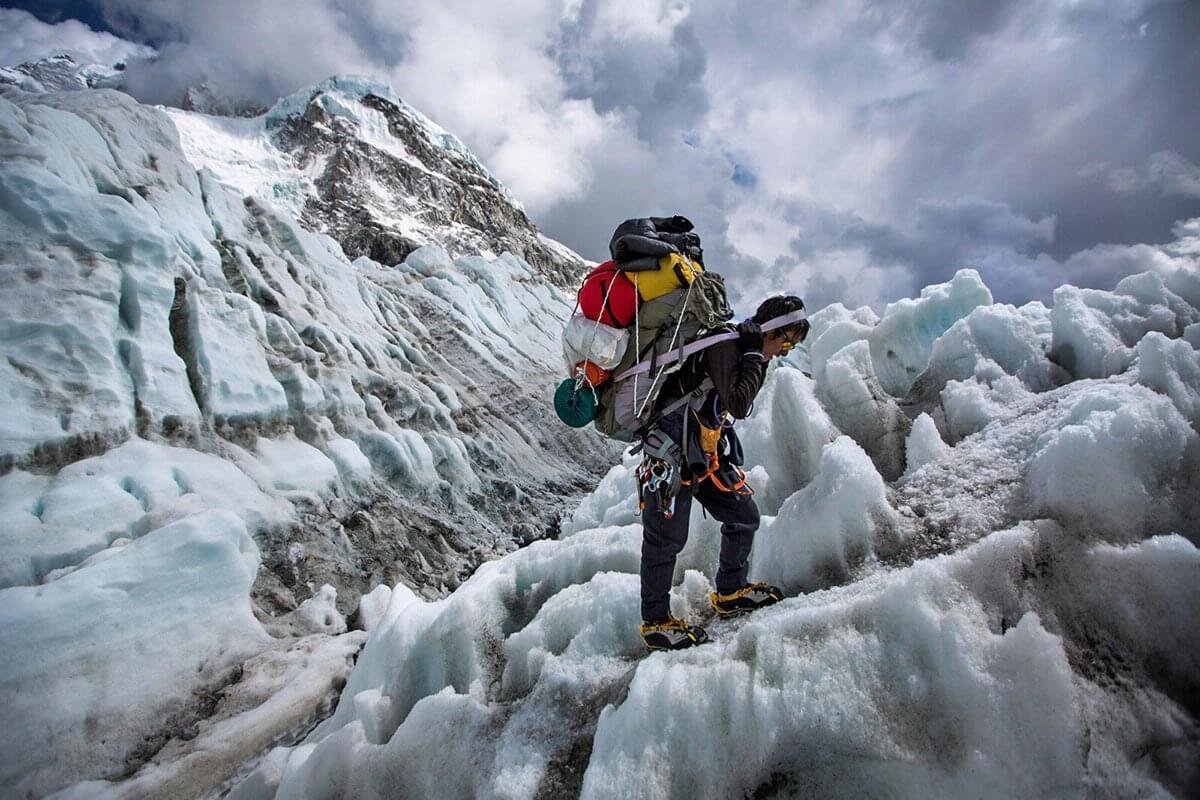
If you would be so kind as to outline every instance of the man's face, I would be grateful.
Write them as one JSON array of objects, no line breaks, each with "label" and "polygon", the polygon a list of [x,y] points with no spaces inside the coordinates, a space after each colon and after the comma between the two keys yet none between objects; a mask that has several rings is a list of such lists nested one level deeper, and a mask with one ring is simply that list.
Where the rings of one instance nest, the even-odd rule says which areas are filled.
[{"label": "man's face", "polygon": [[764,335],[763,354],[768,360],[778,356],[787,355],[793,347],[803,341],[805,335],[802,331],[794,329],[784,329],[769,332]]}]

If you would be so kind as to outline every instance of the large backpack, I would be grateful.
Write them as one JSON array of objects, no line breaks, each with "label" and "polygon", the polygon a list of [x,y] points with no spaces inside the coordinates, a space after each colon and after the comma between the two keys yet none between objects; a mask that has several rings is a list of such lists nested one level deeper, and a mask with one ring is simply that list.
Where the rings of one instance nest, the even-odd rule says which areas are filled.
[{"label": "large backpack", "polygon": [[[564,357],[570,378],[559,385],[554,401],[561,420],[577,428],[591,421],[600,433],[621,441],[631,441],[651,423],[657,398],[669,374],[682,366],[676,362],[658,364],[658,357],[690,342],[706,332],[721,330],[732,317],[722,276],[704,271],[699,237],[692,232],[692,223],[682,216],[630,219],[618,226],[609,244],[613,260],[597,266],[585,279],[577,298],[579,311],[564,331]],[[620,378],[639,363],[641,372],[631,378],[609,380],[614,374]]]},{"label": "large backpack", "polygon": [[[657,399],[670,373],[680,368],[682,361],[658,364],[658,358],[709,332],[725,329],[733,314],[728,302],[723,277],[713,272],[697,271],[688,285],[641,303],[625,354],[613,371],[617,378],[602,385],[598,393],[598,408],[593,424],[599,432],[618,441],[630,442],[645,430],[653,420]],[[622,374],[640,363],[648,366],[644,373],[626,378]]]}]

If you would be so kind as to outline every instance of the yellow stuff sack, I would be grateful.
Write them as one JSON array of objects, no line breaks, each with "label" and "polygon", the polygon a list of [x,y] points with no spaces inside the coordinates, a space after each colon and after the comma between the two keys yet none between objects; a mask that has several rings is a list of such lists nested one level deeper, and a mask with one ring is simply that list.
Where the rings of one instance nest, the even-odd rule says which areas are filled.
[{"label": "yellow stuff sack", "polygon": [[659,258],[659,265],[656,269],[625,273],[634,281],[641,301],[650,301],[690,284],[703,269],[699,262],[694,262],[680,254],[672,253]]}]

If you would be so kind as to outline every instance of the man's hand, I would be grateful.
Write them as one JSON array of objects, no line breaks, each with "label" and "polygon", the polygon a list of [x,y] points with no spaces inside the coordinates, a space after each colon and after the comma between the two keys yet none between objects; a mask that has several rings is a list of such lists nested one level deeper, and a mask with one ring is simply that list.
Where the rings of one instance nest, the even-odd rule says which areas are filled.
[{"label": "man's hand", "polygon": [[743,351],[762,351],[764,342],[764,335],[760,325],[752,320],[746,320],[738,324],[737,330],[739,337],[738,341],[740,346]]}]

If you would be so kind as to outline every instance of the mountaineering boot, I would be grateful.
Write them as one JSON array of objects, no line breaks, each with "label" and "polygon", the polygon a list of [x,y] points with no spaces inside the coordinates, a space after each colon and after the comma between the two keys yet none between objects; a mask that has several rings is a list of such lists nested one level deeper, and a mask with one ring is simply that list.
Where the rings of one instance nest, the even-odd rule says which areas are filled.
[{"label": "mountaineering boot", "polygon": [[710,601],[713,609],[719,617],[724,618],[740,615],[778,602],[783,599],[782,591],[776,587],[761,582],[748,585],[728,594],[720,594],[714,591],[710,595]]},{"label": "mountaineering boot", "polygon": [[643,622],[639,630],[643,641],[649,650],[676,650],[685,649],[708,641],[708,636],[703,628],[689,624],[670,615],[666,621],[654,623]]}]

